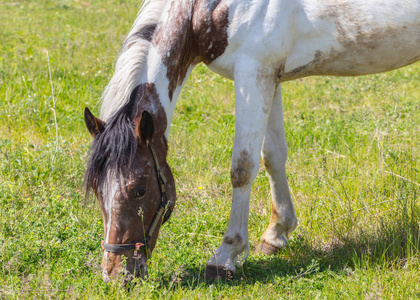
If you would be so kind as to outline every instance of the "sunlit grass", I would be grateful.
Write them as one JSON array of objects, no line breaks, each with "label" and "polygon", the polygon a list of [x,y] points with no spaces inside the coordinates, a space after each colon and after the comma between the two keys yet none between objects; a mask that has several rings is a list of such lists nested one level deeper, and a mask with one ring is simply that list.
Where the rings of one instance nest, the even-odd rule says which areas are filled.
[{"label": "sunlit grass", "polygon": [[[289,246],[274,257],[263,257],[252,254],[230,283],[208,284],[203,279],[205,264],[222,239],[230,212],[231,193],[229,169],[234,135],[234,100],[233,83],[212,73],[203,65],[198,66],[189,79],[179,100],[171,128],[169,161],[176,179],[178,202],[170,221],[164,226],[150,265],[150,279],[128,290],[119,283],[104,284],[100,272],[102,229],[102,216],[94,198],[84,202],[82,183],[85,157],[90,143],[90,136],[84,127],[82,111],[86,105],[97,112],[100,95],[110,77],[117,52],[136,15],[139,1],[2,1],[0,12],[0,189],[0,298],[172,298],[179,299],[202,298],[283,298],[292,299],[333,298],[368,299],[420,299],[419,273],[420,113],[420,64],[416,64],[393,72],[357,78],[307,78],[283,84],[286,131],[289,149],[287,171],[300,225],[292,235]],[[262,166],[252,191],[249,228],[251,248],[256,246],[269,221],[269,184]],[[57,152],[51,87],[48,69],[47,50],[49,55],[56,103],[59,148]]]}]

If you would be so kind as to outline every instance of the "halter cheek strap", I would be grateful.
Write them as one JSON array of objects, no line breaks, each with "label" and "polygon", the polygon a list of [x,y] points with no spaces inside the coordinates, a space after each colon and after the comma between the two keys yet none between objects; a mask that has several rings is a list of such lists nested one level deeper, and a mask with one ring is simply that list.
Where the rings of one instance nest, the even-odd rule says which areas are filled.
[{"label": "halter cheek strap", "polygon": [[167,208],[168,200],[166,193],[165,185],[167,181],[166,177],[164,175],[160,169],[156,154],[152,146],[148,143],[148,148],[149,148],[153,158],[156,172],[161,194],[161,198],[160,203],[152,222],[148,229],[144,239],[139,242],[135,243],[123,244],[110,244],[102,242],[102,248],[106,251],[115,253],[127,251],[131,250],[135,250],[134,255],[137,255],[137,251],[140,250],[146,251],[149,257],[150,255],[150,250],[148,247],[148,243],[153,235]]}]

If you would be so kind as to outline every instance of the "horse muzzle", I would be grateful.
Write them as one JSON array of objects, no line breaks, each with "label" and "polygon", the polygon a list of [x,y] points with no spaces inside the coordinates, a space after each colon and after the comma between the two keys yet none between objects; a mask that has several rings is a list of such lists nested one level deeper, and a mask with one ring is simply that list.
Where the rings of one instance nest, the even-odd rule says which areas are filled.
[{"label": "horse muzzle", "polygon": [[147,256],[145,252],[138,253],[134,256],[134,251],[126,251],[123,253],[116,253],[105,251],[103,256],[102,265],[103,280],[106,282],[123,278],[124,282],[129,282],[136,278],[146,279],[148,277],[147,262]]}]

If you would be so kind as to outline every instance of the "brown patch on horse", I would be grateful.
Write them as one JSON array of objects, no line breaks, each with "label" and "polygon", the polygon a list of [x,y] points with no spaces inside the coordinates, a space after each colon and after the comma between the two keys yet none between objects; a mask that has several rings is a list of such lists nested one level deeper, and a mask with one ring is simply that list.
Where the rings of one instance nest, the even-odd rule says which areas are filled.
[{"label": "brown patch on horse", "polygon": [[271,217],[270,222],[272,223],[277,222],[277,221],[279,218],[279,213],[277,209],[273,203],[271,203]]},{"label": "brown patch on horse", "polygon": [[[136,101],[136,106],[133,110],[133,123],[136,124],[135,136],[137,134],[139,143],[138,148],[138,152],[142,151],[142,148],[147,147],[146,144],[148,142],[152,145],[155,152],[156,153],[161,170],[168,180],[165,186],[167,195],[169,200],[162,224],[168,220],[174,208],[176,199],[175,184],[171,170],[166,160],[168,148],[167,140],[164,134],[167,128],[167,117],[164,109],[160,101],[159,94],[157,93],[156,86],[152,83],[143,83],[138,88],[136,97],[142,101]],[[145,149],[146,153],[150,153],[150,149]]]},{"label": "brown patch on horse", "polygon": [[236,234],[234,237],[226,236],[224,239],[224,241],[226,244],[234,246],[239,245],[241,244],[243,239],[242,238],[240,234]]},{"label": "brown patch on horse", "polygon": [[[160,112],[149,101],[145,102],[134,110],[143,111],[138,119],[140,123],[136,125],[135,135],[139,135],[136,155],[130,166],[124,174],[117,174],[116,179],[121,178],[118,182],[118,190],[112,200],[112,209],[108,211],[103,210],[104,214],[104,221],[111,218],[107,244],[124,244],[140,242],[144,239],[155,217],[161,203],[162,196],[156,168],[156,164],[149,146],[153,147],[154,152],[159,165],[159,169],[166,179],[165,188],[168,201],[165,213],[147,243],[148,250],[153,251],[158,237],[160,227],[168,218],[174,207],[176,199],[175,182],[166,159],[167,153],[167,142],[163,133],[166,126],[166,117],[164,126],[152,123],[156,116],[152,116],[148,111]],[[147,254],[144,250],[139,250],[138,256],[134,255],[133,250],[114,253],[105,251],[103,262],[103,271],[107,276],[115,279],[122,267],[127,273],[129,277],[135,277],[142,274],[146,270]],[[125,256],[127,264],[124,268],[121,263],[121,255]],[[137,190],[144,190],[143,195],[137,196]],[[156,136],[156,132],[161,132],[161,136]],[[144,134],[147,139],[141,139]],[[141,259],[142,265],[138,265]],[[101,203],[102,208],[105,203]]]},{"label": "brown patch on horse", "polygon": [[144,116],[143,112],[148,112],[148,117],[152,118],[153,128],[148,128],[153,132],[149,133],[150,138],[153,136],[159,138],[161,138],[165,132],[167,127],[167,119],[165,111],[160,101],[159,95],[156,89],[155,84],[151,83],[144,83],[139,85],[136,92],[138,94],[134,95],[137,99],[142,99],[139,101],[136,100],[134,109],[132,111],[132,117],[133,123],[137,124],[141,123],[142,116]]},{"label": "brown patch on horse", "polygon": [[224,2],[220,0],[209,3],[209,1],[201,0],[198,1],[194,10],[194,14],[192,22],[193,26],[194,38],[197,48],[198,54],[204,63],[209,64],[224,53],[225,50],[228,45],[228,34],[227,30],[229,25],[229,8]]},{"label": "brown patch on horse", "polygon": [[231,174],[231,178],[232,186],[235,188],[241,187],[251,183],[252,175],[252,171],[254,167],[254,163],[253,163],[251,155],[246,151],[248,150],[243,150],[240,154],[239,159],[232,165]]},{"label": "brown patch on horse", "polygon": [[182,83],[190,66],[199,61],[195,61],[196,57],[196,52],[193,41],[191,27],[191,14],[192,9],[188,1],[172,1],[167,20],[158,26],[153,42],[160,53],[162,57],[163,64],[167,67],[167,73],[166,75],[169,81],[169,96],[172,101],[173,94],[176,87]]},{"label": "brown patch on horse", "polygon": [[186,1],[172,1],[168,14],[168,19],[159,25],[155,33],[153,41],[155,46],[161,54],[163,63],[167,68],[167,77],[169,81],[169,96],[171,101],[176,87],[182,84],[190,67],[202,61],[209,64],[218,57],[223,54],[228,44],[228,36],[227,32],[228,24],[228,7],[220,0],[213,1],[210,5],[209,1],[200,0],[192,6],[190,2]]}]

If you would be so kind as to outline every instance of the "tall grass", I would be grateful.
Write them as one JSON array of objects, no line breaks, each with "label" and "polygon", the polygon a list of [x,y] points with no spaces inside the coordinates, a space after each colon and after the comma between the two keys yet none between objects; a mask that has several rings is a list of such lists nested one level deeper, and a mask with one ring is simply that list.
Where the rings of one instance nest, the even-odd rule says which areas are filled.
[{"label": "tall grass", "polygon": [[[171,130],[169,161],[176,179],[178,202],[170,221],[164,226],[150,265],[150,279],[129,289],[117,282],[105,285],[100,276],[101,242],[103,235],[102,217],[95,199],[83,200],[82,181],[86,155],[91,141],[83,122],[82,113],[86,105],[97,111],[100,95],[111,75],[116,54],[137,13],[139,2],[111,0],[75,1],[2,1],[0,8],[0,125],[0,298],[173,298],[177,299],[204,298],[283,298],[420,299],[419,271],[420,115],[420,64],[416,64],[393,72],[356,78],[308,78],[283,84],[286,129],[289,151],[287,173],[300,224],[292,235],[288,247],[275,256],[265,257],[252,254],[230,283],[208,283],[203,280],[205,263],[222,240],[230,212],[231,191],[229,170],[235,119],[233,83],[212,73],[203,65],[198,66],[188,80],[177,106]],[[262,164],[251,195],[249,234],[251,247],[255,246],[269,222],[270,196],[268,181]]]}]

